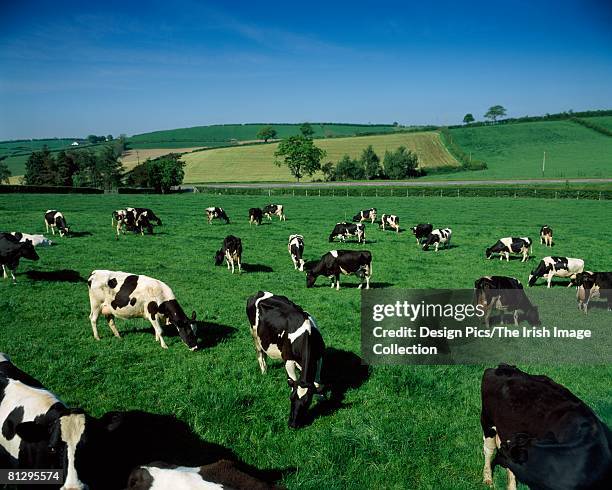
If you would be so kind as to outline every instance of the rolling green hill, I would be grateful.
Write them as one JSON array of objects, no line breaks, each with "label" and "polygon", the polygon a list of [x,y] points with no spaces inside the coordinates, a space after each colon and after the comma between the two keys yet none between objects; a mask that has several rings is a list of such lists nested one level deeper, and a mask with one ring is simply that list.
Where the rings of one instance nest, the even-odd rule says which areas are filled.
[{"label": "rolling green hill", "polygon": [[599,116],[601,117],[596,117],[586,118],[587,120],[606,128],[612,130],[612,116]]},{"label": "rolling green hill", "polygon": [[[234,124],[203,126],[159,131],[135,135],[128,139],[129,146],[134,149],[147,148],[176,148],[201,146],[214,147],[236,144],[257,140],[257,134],[262,127],[270,125],[277,131],[277,137],[282,138],[293,135],[299,134],[300,124]],[[311,123],[314,133],[314,137],[327,137],[350,136],[362,134],[395,132],[396,128],[391,125],[371,125]]]},{"label": "rolling green hill", "polygon": [[548,178],[612,177],[612,138],[570,121],[553,121],[456,128],[451,130],[452,137],[467,153],[471,153],[474,158],[486,161],[488,165],[488,170],[434,176],[430,178],[486,179],[507,178],[541,178],[543,155],[546,151],[546,167],[544,176]]},{"label": "rolling green hill", "polygon": [[[295,181],[286,167],[277,167],[274,163],[274,153],[278,143],[261,145],[254,145],[213,149],[185,154],[182,159],[187,163],[185,170],[185,183],[255,181]],[[371,145],[382,160],[386,150],[393,150],[402,145],[416,152],[421,166],[428,167],[459,164],[443,144],[438,132],[401,133],[345,138],[316,139],[315,144],[328,152],[323,162],[337,162],[345,153],[357,158],[367,146]]]}]

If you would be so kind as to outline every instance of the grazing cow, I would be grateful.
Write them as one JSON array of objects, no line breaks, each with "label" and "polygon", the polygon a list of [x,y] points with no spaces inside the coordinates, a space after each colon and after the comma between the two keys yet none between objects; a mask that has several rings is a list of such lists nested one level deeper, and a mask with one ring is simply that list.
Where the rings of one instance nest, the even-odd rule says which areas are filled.
[{"label": "grazing cow", "polygon": [[112,212],[111,225],[113,227],[115,227],[118,223],[126,218],[127,214],[127,210],[125,209],[119,209]]},{"label": "grazing cow", "polygon": [[484,461],[483,478],[485,484],[493,485],[493,468],[497,465],[507,468],[508,489],[516,489],[516,480],[534,489],[576,490],[581,489],[612,489],[612,432],[585,403],[564,387],[545,376],[528,374],[513,366],[502,364],[496,368],[484,370],[481,387],[482,406],[481,411],[481,424],[483,432]]},{"label": "grazing cow", "polygon": [[117,218],[116,238],[118,239],[120,233],[125,234],[126,229],[134,232],[135,233],[140,233],[143,237],[145,229],[149,234],[153,234],[153,226],[150,221],[148,211],[140,212],[136,210],[142,208],[127,208],[124,214],[117,214]]},{"label": "grazing cow", "polygon": [[601,298],[606,299],[608,311],[612,310],[612,272],[594,272],[585,271],[585,272],[576,274],[573,284],[577,286],[577,293],[578,307],[586,314],[588,309],[588,305],[591,299]]},{"label": "grazing cow", "polygon": [[232,275],[235,272],[235,263],[237,263],[239,274],[241,271],[242,244],[241,239],[232,235],[225,236],[225,238],[221,249],[216,252],[215,259],[215,265],[221,265],[224,259],[226,260],[228,271],[231,268]]},{"label": "grazing cow", "polygon": [[69,233],[70,228],[67,224],[63,214],[56,210],[46,210],[44,217],[46,228],[46,232],[48,233],[51,227],[52,234],[55,235],[55,229],[57,228],[61,238]]},{"label": "grazing cow", "polygon": [[152,463],[135,468],[129,476],[126,490],[209,490],[226,488],[236,490],[275,490],[283,488],[273,484],[270,484],[244,472],[233,461],[221,460],[205,466],[193,467],[188,467],[159,462]]},{"label": "grazing cow", "polygon": [[272,220],[272,216],[275,215],[279,217],[279,221],[286,221],[286,217],[284,213],[284,209],[283,205],[273,204],[267,204],[263,209],[263,214],[270,220]]},{"label": "grazing cow", "polygon": [[39,234],[30,234],[18,232],[11,232],[11,235],[15,236],[20,242],[24,242],[28,240],[31,241],[34,247],[43,246],[50,246],[54,243],[43,235]]},{"label": "grazing cow", "polygon": [[522,285],[518,279],[512,277],[500,276],[485,276],[476,280],[474,285],[475,293],[475,303],[485,307],[485,314],[484,319],[486,327],[490,327],[490,315],[494,309],[505,311],[513,311],[514,324],[518,327],[519,321],[519,310],[523,311],[526,321],[533,326],[537,326],[541,325],[539,314],[537,307],[533,306],[529,299],[526,295]]},{"label": "grazing cow", "polygon": [[383,214],[381,218],[381,226],[384,231],[385,227],[385,226],[389,226],[391,228],[395,229],[398,234],[400,229],[399,222],[399,217],[395,215],[393,215]]},{"label": "grazing cow", "polygon": [[372,255],[370,251],[366,251],[332,250],[321,257],[320,261],[307,273],[307,288],[313,287],[318,276],[328,276],[331,280],[331,288],[335,286],[338,291],[340,287],[339,278],[341,273],[346,275],[355,274],[361,279],[361,283],[358,288],[362,288],[364,280],[366,285],[366,289],[369,289],[369,284],[372,273]]},{"label": "grazing cow", "polygon": [[371,208],[366,210],[363,210],[356,214],[352,219],[353,222],[358,222],[360,223],[364,221],[370,221],[373,225],[375,221],[377,216],[377,208]]},{"label": "grazing cow", "polygon": [[149,222],[155,222],[157,226],[162,226],[162,222],[160,218],[156,216],[152,210],[148,208],[126,208],[126,212],[130,212],[134,215],[136,222],[140,216],[145,215]]},{"label": "grazing cow", "polygon": [[19,238],[9,233],[0,233],[0,265],[2,265],[3,273],[3,279],[8,279],[7,268],[10,270],[12,279],[15,284],[16,281],[15,272],[19,264],[20,258],[36,261],[39,257],[35,250],[31,241],[26,239],[26,242],[21,242]]},{"label": "grazing cow", "polygon": [[530,249],[532,246],[532,240],[528,237],[506,237],[501,239],[500,239],[492,246],[486,249],[485,255],[487,259],[491,259],[494,253],[498,253],[501,261],[505,255],[507,261],[509,261],[510,254],[522,254],[523,257],[521,262],[525,262],[529,257]]},{"label": "grazing cow", "polygon": [[261,209],[259,208],[250,208],[249,211],[249,223],[251,226],[254,222],[256,225],[260,225],[262,223],[263,213]]},{"label": "grazing cow", "polygon": [[[51,392],[44,388],[41,383],[15,366],[6,355],[0,353],[0,430],[0,459],[15,469],[63,469],[65,480],[61,490],[84,490],[86,487],[82,481],[84,434],[88,419],[83,410],[67,407]],[[112,430],[114,426],[108,425],[104,429]]]},{"label": "grazing cow", "polygon": [[118,271],[94,270],[88,280],[90,304],[91,308],[90,318],[94,339],[100,340],[97,329],[97,320],[100,313],[106,317],[109,326],[114,335],[119,339],[120,335],[115,325],[114,317],[125,319],[138,317],[148,319],[155,331],[155,338],[160,344],[162,348],[168,349],[162,335],[162,328],[159,321],[165,319],[166,325],[172,324],[177,330],[182,340],[192,351],[197,349],[197,341],[195,333],[196,312],[192,312],[191,319],[187,317],[172,291],[165,283],[147,276],[130,274]]},{"label": "grazing cow", "polygon": [[206,212],[208,224],[212,224],[212,219],[223,219],[227,225],[230,221],[229,218],[223,209],[219,207],[206,207]]},{"label": "grazing cow", "polygon": [[430,224],[419,224],[410,228],[411,232],[412,232],[416,239],[417,245],[420,245],[422,239],[428,237],[433,230],[433,226]]},{"label": "grazing cow", "polygon": [[540,243],[550,247],[554,246],[553,245],[553,230],[547,225],[545,225],[541,227],[540,232]]},{"label": "grazing cow", "polygon": [[[530,287],[534,285],[539,277],[547,277],[547,287],[550,288],[552,279],[554,276],[563,277],[568,277],[574,279],[575,275],[584,271],[584,261],[581,259],[553,256],[547,256],[541,260],[535,270],[532,270],[529,276],[528,284]],[[572,285],[571,281],[568,287]]]},{"label": "grazing cow", "polygon": [[293,234],[289,236],[288,246],[288,250],[294,265],[294,268],[299,270],[303,272],[305,262],[303,258],[304,246],[304,240],[302,235],[297,234]]},{"label": "grazing cow", "polygon": [[[319,382],[323,354],[325,347],[322,337],[312,316],[284,296],[280,296],[267,292],[260,291],[247,300],[246,311],[250,323],[258,360],[262,373],[266,372],[265,354],[274,359],[283,359],[288,377],[288,383],[291,388],[291,407],[288,427],[296,428],[302,426],[313,395],[322,393],[322,387]],[[300,370],[300,377],[296,372],[296,368]]]},{"label": "grazing cow", "polygon": [[337,238],[344,242],[348,237],[353,236],[357,237],[359,244],[363,241],[365,242],[365,225],[361,223],[356,224],[344,222],[336,224],[333,230],[329,236],[329,242],[333,242],[334,239]]},{"label": "grazing cow", "polygon": [[434,229],[427,237],[425,241],[422,246],[422,250],[428,250],[431,245],[435,243],[435,251],[437,252],[440,244],[444,245],[447,248],[449,248],[451,239],[452,231],[449,227],[444,229]]}]

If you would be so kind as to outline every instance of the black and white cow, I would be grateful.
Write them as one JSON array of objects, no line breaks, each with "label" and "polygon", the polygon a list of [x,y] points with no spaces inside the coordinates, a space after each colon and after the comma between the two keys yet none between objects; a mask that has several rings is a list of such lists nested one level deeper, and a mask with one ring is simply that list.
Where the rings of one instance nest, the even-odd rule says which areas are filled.
[{"label": "black and white cow", "polygon": [[126,218],[127,214],[127,210],[125,209],[119,209],[112,212],[111,222],[111,226],[114,228],[119,222]]},{"label": "black and white cow", "polygon": [[191,318],[187,317],[171,289],[163,282],[144,275],[136,275],[118,271],[96,270],[91,273],[88,281],[91,312],[89,316],[93,333],[95,339],[100,340],[97,328],[97,320],[100,314],[104,315],[112,332],[117,337],[121,337],[114,323],[114,317],[125,319],[134,318],[144,318],[150,322],[155,331],[155,338],[160,344],[162,348],[168,349],[162,335],[161,319],[167,325],[172,324],[177,330],[182,340],[192,351],[197,349],[196,326],[196,314],[193,310]]},{"label": "black and white cow", "polygon": [[235,271],[235,264],[237,264],[239,273],[241,273],[242,244],[241,239],[232,235],[227,235],[224,240],[221,249],[216,252],[215,259],[215,265],[221,265],[224,259],[226,260],[228,270],[231,268],[232,275]]},{"label": "black and white cow", "polygon": [[427,237],[422,246],[422,250],[428,250],[431,245],[435,245],[435,251],[438,252],[439,245],[442,245],[449,249],[452,234],[452,230],[449,228],[444,229],[434,229]]},{"label": "black and white cow", "polygon": [[263,213],[261,209],[259,208],[250,208],[249,211],[249,223],[251,226],[254,222],[256,225],[260,225],[262,223]]},{"label": "black and white cow", "polygon": [[384,231],[386,226],[396,230],[398,234],[400,229],[399,222],[399,217],[395,215],[383,214],[381,217],[381,223],[380,225]]},{"label": "black and white cow", "polygon": [[525,262],[529,257],[530,250],[532,246],[532,240],[528,237],[507,237],[499,239],[493,246],[486,249],[485,255],[487,259],[491,259],[494,253],[498,253],[501,261],[505,255],[507,261],[509,261],[510,254],[522,254],[522,258],[521,262]]},{"label": "black and white cow", "polygon": [[577,286],[577,293],[578,307],[586,314],[588,311],[588,305],[591,299],[601,298],[606,300],[608,311],[612,310],[612,272],[594,272],[585,271],[585,272],[576,274],[575,278],[572,282]]},{"label": "black and white cow", "polygon": [[289,236],[288,246],[288,250],[294,265],[294,268],[303,271],[305,262],[303,258],[304,246],[304,240],[302,235],[297,234],[293,234]]},{"label": "black and white cow", "polygon": [[212,224],[212,219],[223,219],[227,225],[230,221],[229,218],[223,209],[219,207],[207,207],[206,212],[207,220],[208,224]]},{"label": "black and white cow", "polygon": [[[532,270],[529,276],[528,284],[530,287],[536,284],[538,278],[543,277],[547,278],[547,288],[551,287],[552,278],[556,276],[565,278],[568,277],[572,279],[579,273],[584,272],[584,261],[580,259],[566,257],[552,256],[547,256],[540,261],[536,269]],[[570,287],[572,284],[570,281]]]},{"label": "black and white cow", "polygon": [[18,232],[10,232],[14,236],[21,242],[31,241],[34,247],[42,246],[44,247],[53,245],[54,242],[50,240],[41,234],[30,234]]},{"label": "black and white cow", "polygon": [[410,228],[411,232],[412,232],[416,239],[417,245],[420,245],[422,239],[428,237],[433,230],[433,226],[430,224],[418,224],[415,226]]},{"label": "black and white cow", "polygon": [[[142,208],[127,208],[122,214],[120,210],[113,212],[113,218],[117,219],[116,238],[118,239],[120,233],[125,234],[126,229],[135,233],[139,233],[144,236],[145,229],[149,234],[153,234],[153,226],[149,218],[149,210]],[[158,220],[160,218],[154,217]]]},{"label": "black and white cow", "polygon": [[145,215],[148,221],[152,223],[155,222],[155,225],[162,226],[162,220],[149,208],[132,208],[128,207],[125,211],[130,212],[134,215],[136,222],[140,216]]},{"label": "black and white cow", "polygon": [[88,418],[81,409],[69,408],[54,394],[43,387],[41,383],[15,366],[6,355],[0,353],[0,432],[0,461],[15,469],[62,469],[64,473],[64,483],[61,490],[86,490],[86,486],[81,480],[84,463],[83,456],[83,437]]},{"label": "black and white cow", "polygon": [[332,250],[322,256],[318,263],[307,273],[307,288],[313,287],[318,276],[325,276],[331,278],[331,288],[335,286],[338,291],[340,287],[339,278],[341,273],[347,275],[353,274],[357,275],[361,280],[360,289],[365,281],[366,289],[369,289],[369,284],[372,273],[372,255],[370,251],[364,250],[359,251],[339,250]]},{"label": "black and white cow", "polygon": [[540,232],[540,244],[544,244],[547,246],[552,247],[553,245],[553,232],[552,228],[547,225],[545,225],[541,227]]},{"label": "black and white cow", "polygon": [[360,243],[365,240],[365,224],[361,223],[356,224],[352,223],[342,222],[336,224],[333,230],[329,236],[329,242],[333,242],[334,239],[337,238],[344,242],[348,237],[353,236],[357,237],[358,242]]},{"label": "black and white cow", "polygon": [[360,223],[364,221],[371,221],[372,225],[375,221],[377,216],[377,208],[371,208],[369,209],[363,210],[356,214],[352,219],[353,222],[358,222]]},{"label": "black and white cow", "polygon": [[16,283],[15,272],[19,264],[19,260],[22,258],[35,261],[40,259],[34,248],[32,243],[29,239],[22,243],[19,238],[9,233],[0,233],[0,264],[3,270],[3,279],[8,279],[7,269],[10,271],[13,282]]},{"label": "black and white cow", "polygon": [[263,209],[263,214],[270,220],[272,220],[272,216],[275,215],[279,217],[279,221],[281,220],[286,221],[286,217],[284,213],[284,209],[283,205],[275,204],[267,204]]},{"label": "black and white cow", "polygon": [[493,468],[498,465],[507,469],[508,489],[515,489],[517,480],[532,489],[551,490],[604,489],[612,487],[612,432],[585,403],[567,389],[545,376],[528,374],[513,366],[501,364],[497,368],[484,370],[481,386],[481,421],[484,443],[484,458],[483,479],[485,484],[493,485]]},{"label": "black and white cow", "polygon": [[282,487],[261,480],[241,470],[233,461],[221,460],[205,466],[191,467],[181,466],[159,462],[152,463],[135,468],[130,474],[126,490],[220,490],[224,489],[241,490],[280,490]]},{"label": "black and white cow", "polygon": [[490,318],[491,314],[494,309],[504,312],[509,311],[513,312],[514,323],[517,327],[519,323],[519,311],[523,311],[525,320],[532,326],[537,326],[541,325],[539,314],[537,307],[532,304],[526,294],[520,281],[516,278],[503,276],[485,276],[476,280],[474,285],[475,293],[475,303],[485,307],[485,312],[484,321],[486,326],[490,327]]},{"label": "black and white cow", "polygon": [[50,228],[53,234],[54,236],[56,227],[61,237],[68,235],[70,228],[66,223],[64,215],[60,212],[56,210],[46,210],[44,217],[46,228],[47,234]]},{"label": "black and white cow", "polygon": [[[260,291],[247,300],[246,313],[250,323],[258,360],[262,373],[267,372],[265,356],[284,361],[291,393],[291,408],[288,425],[294,429],[304,424],[307,411],[313,396],[322,392],[322,387],[319,382],[323,354],[325,347],[323,339],[312,316],[287,298],[267,292]],[[300,372],[299,378],[296,372],[297,368]]]}]

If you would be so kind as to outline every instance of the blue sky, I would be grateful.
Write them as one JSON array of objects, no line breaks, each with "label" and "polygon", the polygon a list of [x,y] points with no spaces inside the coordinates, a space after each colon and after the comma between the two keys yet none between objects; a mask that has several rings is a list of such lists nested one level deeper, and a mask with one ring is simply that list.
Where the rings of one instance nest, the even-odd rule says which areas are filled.
[{"label": "blue sky", "polygon": [[503,104],[511,116],[612,107],[612,3],[608,0],[564,1],[386,2],[202,2],[198,1],[130,2],[0,1],[0,139],[97,134],[134,134],[152,130],[220,123],[325,121],[370,123],[441,124],[459,123],[467,111],[480,119],[490,105]]}]

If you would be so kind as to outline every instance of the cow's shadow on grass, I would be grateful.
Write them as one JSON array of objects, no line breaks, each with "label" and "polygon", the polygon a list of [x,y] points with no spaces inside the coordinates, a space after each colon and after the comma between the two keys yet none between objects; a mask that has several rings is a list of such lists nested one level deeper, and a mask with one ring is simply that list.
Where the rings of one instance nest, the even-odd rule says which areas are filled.
[{"label": "cow's shadow on grass", "polygon": [[83,231],[79,232],[75,231],[70,231],[68,235],[66,236],[69,238],[79,238],[84,237],[91,236],[93,235],[91,232],[87,231]]},{"label": "cow's shadow on grass", "polygon": [[125,488],[130,471],[135,467],[157,461],[184,466],[199,466],[209,464],[224,459],[235,461],[239,469],[270,483],[277,481],[294,469],[280,470],[259,470],[241,462],[232,450],[221,445],[204,441],[184,422],[173,415],[164,415],[135,410],[107,412],[99,420],[103,427],[108,427],[96,448],[96,453],[108,455],[112,460],[112,470],[106,465],[100,465],[97,460],[83,474],[85,482],[90,484],[90,490],[108,490]]},{"label": "cow's shadow on grass", "polygon": [[270,273],[274,271],[271,267],[261,264],[248,264],[244,263],[246,264],[242,264],[242,269],[244,272],[251,273],[257,272],[266,273]]},{"label": "cow's shadow on grass", "polygon": [[63,269],[61,270],[49,271],[29,270],[24,273],[30,279],[36,281],[61,282],[82,283],[87,281],[82,277],[78,271],[67,269]]},{"label": "cow's shadow on grass", "polygon": [[363,364],[361,358],[352,352],[328,347],[324,353],[321,375],[321,383],[325,386],[326,396],[313,406],[308,415],[306,425],[310,425],[317,418],[332,415],[335,411],[351,406],[343,401],[348,390],[360,388],[370,376],[370,367]]},{"label": "cow's shadow on grass", "polygon": [[221,324],[198,321],[197,324],[197,333],[198,345],[200,349],[205,348],[213,347],[225,340],[233,337],[237,332],[239,330],[235,327]]}]

